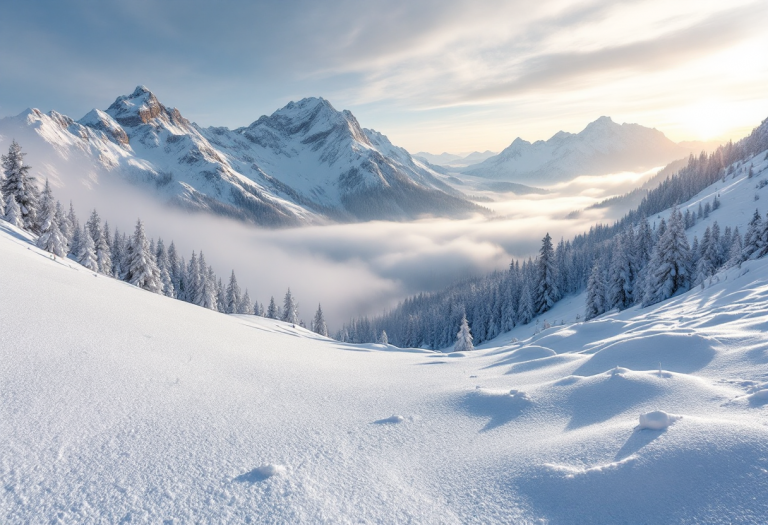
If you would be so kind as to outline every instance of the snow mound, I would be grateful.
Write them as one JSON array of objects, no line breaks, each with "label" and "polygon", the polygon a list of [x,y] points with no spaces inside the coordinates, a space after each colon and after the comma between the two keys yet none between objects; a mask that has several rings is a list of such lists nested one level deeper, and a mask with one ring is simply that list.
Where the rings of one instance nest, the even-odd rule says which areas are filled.
[{"label": "snow mound", "polygon": [[235,481],[253,483],[263,481],[274,476],[280,476],[286,474],[287,470],[286,466],[278,464],[265,464],[235,478]]},{"label": "snow mound", "polygon": [[404,421],[404,417],[400,415],[393,415],[387,418],[378,420],[373,423],[377,424],[398,424]]},{"label": "snow mound", "polygon": [[682,373],[690,373],[700,370],[712,361],[716,354],[714,347],[719,344],[715,339],[699,335],[666,331],[662,333],[650,330],[639,333],[632,338],[612,343],[597,351],[576,373],[580,375],[591,375],[605,371],[619,365],[635,370],[658,370],[660,362],[664,370]]},{"label": "snow mound", "polygon": [[638,429],[663,430],[667,428],[682,417],[669,414],[663,411],[654,411],[639,415],[639,424]]},{"label": "snow mound", "polygon": [[757,391],[748,396],[751,401],[768,402],[768,388],[757,390]]}]

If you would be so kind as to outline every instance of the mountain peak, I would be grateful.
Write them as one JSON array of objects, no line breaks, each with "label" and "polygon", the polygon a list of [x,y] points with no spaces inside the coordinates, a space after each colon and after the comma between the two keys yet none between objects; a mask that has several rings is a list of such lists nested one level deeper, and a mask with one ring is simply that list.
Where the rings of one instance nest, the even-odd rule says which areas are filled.
[{"label": "mountain peak", "polygon": [[586,126],[585,130],[590,129],[605,129],[613,127],[619,125],[613,121],[610,116],[602,116],[597,119]]},{"label": "mountain peak", "polygon": [[111,117],[124,126],[132,127],[147,123],[158,116],[165,111],[165,107],[161,104],[157,98],[149,89],[140,84],[130,95],[123,95],[118,97],[115,101],[106,111]]},{"label": "mountain peak", "polygon": [[175,108],[166,108],[146,86],[140,85],[129,95],[120,95],[106,111],[116,122],[125,127],[134,127],[145,124],[159,117],[167,122],[173,122],[177,124],[188,124]]}]

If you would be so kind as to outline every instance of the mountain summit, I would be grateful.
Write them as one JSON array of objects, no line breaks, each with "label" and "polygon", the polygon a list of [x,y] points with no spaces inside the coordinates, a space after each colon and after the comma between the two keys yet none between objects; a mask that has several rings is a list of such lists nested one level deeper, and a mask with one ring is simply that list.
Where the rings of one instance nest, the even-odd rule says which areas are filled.
[{"label": "mountain summit", "polygon": [[470,166],[461,171],[471,175],[512,182],[546,184],[562,182],[581,175],[600,175],[624,171],[636,171],[653,168],[686,156],[691,152],[669,140],[662,132],[636,124],[617,124],[609,117],[603,116],[588,124],[581,132],[576,134],[560,131],[546,141],[528,142],[518,137],[498,155],[489,158],[481,163]]}]

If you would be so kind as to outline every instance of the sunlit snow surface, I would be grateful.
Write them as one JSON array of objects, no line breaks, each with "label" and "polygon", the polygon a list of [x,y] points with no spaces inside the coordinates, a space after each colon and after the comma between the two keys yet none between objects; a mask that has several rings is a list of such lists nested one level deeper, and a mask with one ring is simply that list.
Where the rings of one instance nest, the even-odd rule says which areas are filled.
[{"label": "sunlit snow surface", "polygon": [[[155,295],[86,270],[70,261],[54,260],[29,245],[24,235],[0,222],[0,523],[225,523],[469,523],[760,523],[768,516],[768,272],[768,260],[750,262],[718,275],[720,281],[648,309],[634,308],[575,325],[571,317],[583,306],[583,296],[562,301],[549,316],[559,324],[518,343],[503,343],[524,332],[507,333],[498,343],[461,356],[378,345],[357,346],[338,343],[284,323],[248,316],[228,316]],[[672,424],[660,430],[639,429],[639,417],[663,411]]]}]

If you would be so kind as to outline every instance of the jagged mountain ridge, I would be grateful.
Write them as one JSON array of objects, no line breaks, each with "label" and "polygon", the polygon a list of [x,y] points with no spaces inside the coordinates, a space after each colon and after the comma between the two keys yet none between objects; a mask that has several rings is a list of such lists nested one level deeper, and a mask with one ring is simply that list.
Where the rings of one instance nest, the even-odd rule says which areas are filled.
[{"label": "jagged mountain ridge", "polygon": [[548,184],[566,181],[580,175],[600,175],[624,171],[637,171],[653,168],[687,156],[692,151],[669,140],[661,131],[636,124],[617,124],[604,115],[588,125],[580,133],[559,132],[546,141],[540,140],[532,143],[518,137],[499,154],[461,170],[466,174],[506,181],[530,184]]},{"label": "jagged mountain ridge", "polygon": [[120,96],[104,111],[94,109],[77,121],[53,111],[47,114],[30,109],[17,116],[0,120],[0,135],[15,136],[29,131],[64,158],[82,156],[100,170],[115,173],[134,183],[150,187],[172,203],[194,210],[204,210],[269,226],[290,226],[331,221],[351,222],[370,219],[401,220],[424,215],[457,216],[484,210],[465,199],[463,195],[440,181],[430,169],[376,131],[362,128],[350,111],[338,111],[323,98],[309,98],[290,103],[270,116],[263,116],[249,126],[233,130],[222,127],[203,128],[183,117],[178,109],[166,107],[145,86],[139,86],[129,95]]}]

